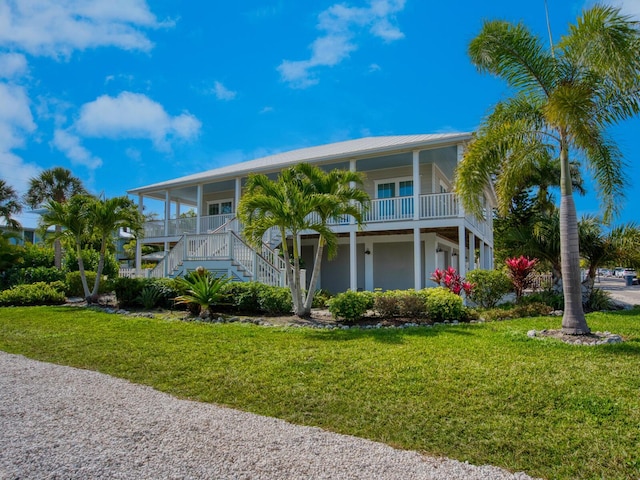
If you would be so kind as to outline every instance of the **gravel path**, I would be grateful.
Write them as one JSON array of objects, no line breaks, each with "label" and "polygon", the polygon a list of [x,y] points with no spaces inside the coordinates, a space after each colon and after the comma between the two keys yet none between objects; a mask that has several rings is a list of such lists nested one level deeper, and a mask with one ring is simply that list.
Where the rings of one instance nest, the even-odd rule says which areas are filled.
[{"label": "gravel path", "polygon": [[295,426],[280,420],[197,402],[180,400],[150,388],[95,372],[39,362],[0,352],[0,479],[330,479],[530,479],[523,473],[513,474],[492,466],[478,467],[452,460],[427,457],[416,452],[396,450],[383,444],[308,427]]}]

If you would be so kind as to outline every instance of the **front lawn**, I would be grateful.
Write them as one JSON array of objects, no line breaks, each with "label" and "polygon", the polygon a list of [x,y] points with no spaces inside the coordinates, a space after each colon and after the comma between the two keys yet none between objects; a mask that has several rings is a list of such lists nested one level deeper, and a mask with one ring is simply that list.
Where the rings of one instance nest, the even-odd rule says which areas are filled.
[{"label": "front lawn", "polygon": [[529,339],[526,334],[529,329],[559,328],[559,318],[541,318],[479,324],[467,324],[401,329],[342,330],[266,327],[243,324],[210,324],[127,317],[68,307],[0,308],[0,350],[41,360],[100,371],[186,398],[218,403],[307,425],[381,441],[397,447],[416,450],[478,464],[491,464],[545,478],[592,478],[623,479],[640,477],[640,311],[588,315],[591,329],[619,333],[627,339],[623,344],[588,347],[569,346],[550,339]]}]

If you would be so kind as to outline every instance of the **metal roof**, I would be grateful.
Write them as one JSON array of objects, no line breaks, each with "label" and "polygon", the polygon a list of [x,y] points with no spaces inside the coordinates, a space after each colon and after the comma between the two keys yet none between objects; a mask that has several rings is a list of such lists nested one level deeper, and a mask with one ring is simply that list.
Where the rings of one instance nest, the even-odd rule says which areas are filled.
[{"label": "metal roof", "polygon": [[129,190],[128,194],[142,194],[160,189],[175,188],[215,180],[222,180],[247,175],[254,172],[265,172],[278,170],[284,167],[302,162],[317,163],[335,160],[343,160],[374,155],[448,145],[465,142],[471,139],[471,133],[448,133],[446,134],[425,134],[369,137],[294,150],[234,164],[182,177]]}]

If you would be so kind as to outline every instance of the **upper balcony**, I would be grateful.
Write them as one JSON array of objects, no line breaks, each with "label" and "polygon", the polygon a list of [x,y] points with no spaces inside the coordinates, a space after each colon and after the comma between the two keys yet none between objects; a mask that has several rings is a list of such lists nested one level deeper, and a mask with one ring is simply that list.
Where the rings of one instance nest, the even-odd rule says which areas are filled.
[{"label": "upper balcony", "polygon": [[[177,237],[186,234],[204,233],[213,232],[219,229],[229,221],[234,218],[235,214],[229,214],[171,219],[167,222],[159,219],[145,223],[145,238]],[[490,232],[490,227],[485,219],[478,219],[474,216],[464,214],[456,195],[452,193],[441,193],[419,195],[419,213],[417,221],[465,218],[469,225],[477,229],[479,233],[486,234]],[[365,225],[381,227],[386,226],[390,229],[394,229],[393,223],[416,221],[414,213],[414,196],[380,199],[372,199],[364,216]],[[350,226],[350,218],[343,219],[330,221],[329,224],[337,228]]]}]

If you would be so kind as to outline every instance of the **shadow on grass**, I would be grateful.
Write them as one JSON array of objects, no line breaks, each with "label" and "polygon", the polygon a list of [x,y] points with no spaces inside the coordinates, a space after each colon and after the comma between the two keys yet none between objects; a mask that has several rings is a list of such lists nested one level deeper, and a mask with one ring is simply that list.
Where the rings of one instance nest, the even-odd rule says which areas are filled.
[{"label": "shadow on grass", "polygon": [[431,327],[422,326],[403,328],[351,328],[347,330],[328,330],[308,329],[307,338],[325,341],[349,341],[370,338],[378,342],[388,344],[399,344],[403,343],[405,338],[410,337],[419,337],[426,338],[435,337],[445,333],[452,335],[469,336],[475,335],[464,325],[446,325]]}]

